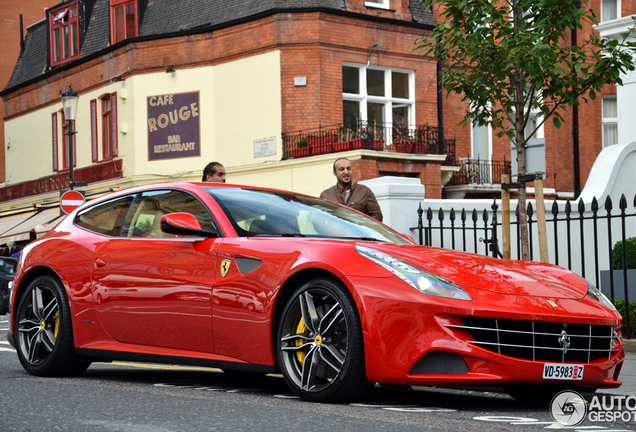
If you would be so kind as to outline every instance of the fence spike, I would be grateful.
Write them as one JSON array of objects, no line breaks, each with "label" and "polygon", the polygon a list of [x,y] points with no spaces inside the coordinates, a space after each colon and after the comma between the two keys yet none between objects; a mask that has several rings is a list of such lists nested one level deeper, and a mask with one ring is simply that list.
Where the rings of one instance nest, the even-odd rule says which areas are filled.
[{"label": "fence spike", "polygon": [[627,207],[627,203],[626,198],[624,194],[622,194],[619,201],[619,208],[624,212]]},{"label": "fence spike", "polygon": [[438,212],[438,219],[441,221],[445,220],[444,219],[444,213],[442,209],[440,208]]},{"label": "fence spike", "polygon": [[497,204],[496,199],[493,199],[493,205],[491,207],[492,211],[496,213],[498,209],[499,206]]},{"label": "fence spike", "polygon": [[477,222],[478,218],[477,210],[473,208],[472,217],[473,222]]},{"label": "fence spike", "polygon": [[515,215],[518,222],[519,219],[519,205],[518,203],[515,210]]},{"label": "fence spike", "polygon": [[466,220],[466,213],[465,208],[463,208],[461,214],[461,219],[464,223]]},{"label": "fence spike", "polygon": [[585,205],[583,201],[584,200],[579,200],[578,205],[578,212],[580,213],[581,217],[585,211]]},{"label": "fence spike", "polygon": [[421,218],[424,211],[423,212],[422,206],[420,201],[419,206],[419,207],[417,211],[418,217]]},{"label": "fence spike", "polygon": [[[591,207],[592,212],[595,214],[596,214],[599,208],[598,206],[598,202],[596,198],[597,197],[593,197]],[[636,196],[635,197],[636,199]]]},{"label": "fence spike", "polygon": [[487,223],[489,218],[488,217],[488,213],[486,209],[485,208],[483,209],[482,218],[484,223]]},{"label": "fence spike", "polygon": [[433,217],[432,209],[429,207],[427,211],[427,219],[428,221],[432,221]]},{"label": "fence spike", "polygon": [[635,208],[636,206],[636,195],[635,193],[634,199],[634,203],[633,204]]},{"label": "fence spike", "polygon": [[450,219],[451,221],[455,221],[455,213],[454,208],[451,208],[450,215]]},{"label": "fence spike", "polygon": [[551,212],[555,218],[558,214],[559,210],[558,205],[556,200],[554,200],[553,203],[551,210]]},{"label": "fence spike", "polygon": [[531,202],[528,202],[527,207],[527,215],[530,220],[533,215],[533,207]]},{"label": "fence spike", "polygon": [[609,195],[608,195],[605,201],[605,209],[608,213],[609,212],[611,211],[613,207],[612,205],[612,201]]},{"label": "fence spike", "polygon": [[565,206],[565,210],[566,216],[569,216],[571,213],[571,203],[569,199],[567,199],[566,202]]}]

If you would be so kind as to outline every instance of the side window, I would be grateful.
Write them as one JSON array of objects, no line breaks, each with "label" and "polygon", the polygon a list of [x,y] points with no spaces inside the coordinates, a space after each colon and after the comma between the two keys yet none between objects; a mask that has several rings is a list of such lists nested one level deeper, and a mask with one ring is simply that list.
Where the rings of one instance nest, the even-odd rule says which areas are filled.
[{"label": "side window", "polygon": [[175,235],[165,233],[161,231],[160,220],[163,215],[178,212],[186,212],[195,216],[204,230],[210,229],[213,225],[212,217],[206,208],[197,198],[183,191],[170,190],[147,191],[137,197],[131,206],[123,225],[122,237],[145,237],[164,238],[175,237]]},{"label": "side window", "polygon": [[76,217],[75,224],[83,228],[96,233],[111,236],[119,236],[123,222],[129,207],[133,199],[133,196],[125,196],[93,206],[80,212]]}]

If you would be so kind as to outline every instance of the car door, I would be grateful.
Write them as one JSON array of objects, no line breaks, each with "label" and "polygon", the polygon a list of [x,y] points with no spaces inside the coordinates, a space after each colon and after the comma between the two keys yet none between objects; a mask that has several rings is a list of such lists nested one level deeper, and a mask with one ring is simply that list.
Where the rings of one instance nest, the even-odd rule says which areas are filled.
[{"label": "car door", "polygon": [[159,222],[162,215],[175,212],[188,212],[195,215],[204,229],[210,229],[213,223],[210,212],[196,197],[186,192],[177,190],[152,190],[137,195],[129,208],[119,236],[111,239],[98,246],[95,252],[93,278],[93,295],[102,324],[111,337],[119,342],[196,351],[213,352],[211,311],[212,305],[212,288],[214,283],[218,246],[222,239],[205,239],[198,237],[172,235],[161,232]]}]

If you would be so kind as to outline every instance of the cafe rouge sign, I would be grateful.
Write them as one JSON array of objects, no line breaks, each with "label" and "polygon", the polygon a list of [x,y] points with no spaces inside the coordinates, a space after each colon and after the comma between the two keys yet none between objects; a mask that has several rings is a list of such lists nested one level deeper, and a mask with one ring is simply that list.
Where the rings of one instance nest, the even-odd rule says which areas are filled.
[{"label": "cafe rouge sign", "polygon": [[158,95],[147,97],[148,151],[149,160],[160,160],[200,156],[200,125],[199,92]]}]

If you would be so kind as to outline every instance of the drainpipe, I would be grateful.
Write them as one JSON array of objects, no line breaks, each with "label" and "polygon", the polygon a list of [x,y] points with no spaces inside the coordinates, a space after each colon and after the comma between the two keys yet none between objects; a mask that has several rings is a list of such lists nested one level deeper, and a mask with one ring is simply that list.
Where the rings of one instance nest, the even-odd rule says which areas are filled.
[{"label": "drainpipe", "polygon": [[437,62],[436,72],[437,76],[437,109],[438,131],[438,138],[439,152],[443,151],[444,137],[444,130],[443,107],[443,93],[442,78],[443,60],[441,54]]},{"label": "drainpipe", "polygon": [[[574,173],[574,191],[575,199],[577,199],[581,193],[580,176],[579,137],[579,124],[578,105],[574,104],[572,113],[573,115],[573,129],[572,133],[573,137],[573,151],[574,165],[573,169]],[[577,28],[575,24],[572,29],[572,46],[577,46]],[[581,6],[581,2],[577,0],[574,4],[579,10]]]},{"label": "drainpipe", "polygon": [[21,54],[24,52],[25,46],[24,38],[23,25],[23,15],[21,14],[19,15],[20,35],[20,52]]}]

